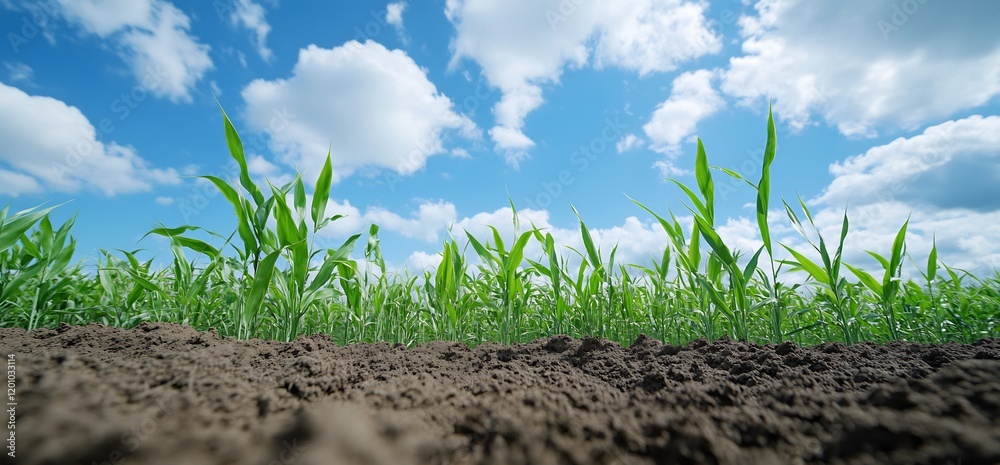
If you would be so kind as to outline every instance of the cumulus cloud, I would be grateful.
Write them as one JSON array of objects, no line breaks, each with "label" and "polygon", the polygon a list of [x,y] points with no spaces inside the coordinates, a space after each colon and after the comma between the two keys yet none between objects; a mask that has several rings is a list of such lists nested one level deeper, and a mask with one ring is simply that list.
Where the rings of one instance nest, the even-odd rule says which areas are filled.
[{"label": "cumulus cloud", "polygon": [[29,85],[33,85],[34,70],[29,66],[23,63],[15,62],[16,63],[4,62],[4,66],[9,82],[13,84],[22,83]]},{"label": "cumulus cloud", "polygon": [[392,2],[387,5],[386,18],[386,22],[398,29],[403,29],[403,14],[407,5],[405,2]]},{"label": "cumulus cloud", "polygon": [[[1000,262],[1000,200],[1000,120],[998,116],[975,116],[935,125],[912,137],[900,138],[829,166],[834,179],[817,197],[810,200],[816,222],[826,237],[838,238],[845,206],[849,206],[851,228],[846,242],[848,263],[867,263],[870,267],[879,268],[863,251],[871,250],[884,255],[888,252],[897,231],[909,217],[907,248],[916,259],[922,260],[928,255],[935,234],[940,258],[947,265],[989,274]],[[802,243],[797,237],[789,236],[784,239],[791,243]]]},{"label": "cumulus cloud", "polygon": [[331,200],[327,208],[326,216],[341,215],[345,216],[319,232],[324,237],[342,238],[366,229],[371,224],[378,224],[383,231],[390,231],[405,237],[432,243],[437,241],[441,233],[455,222],[456,212],[454,204],[443,201],[427,201],[420,203],[416,211],[405,216],[377,206],[369,207],[363,212],[346,200],[342,202]]},{"label": "cumulus cloud", "polygon": [[[243,89],[242,95],[247,104],[246,119],[251,126],[268,133],[270,147],[283,162],[303,172],[319,172],[330,146],[336,182],[364,167],[382,168],[406,176],[422,168],[430,156],[447,152],[444,139],[453,134],[472,139],[479,137],[479,131],[469,118],[454,111],[451,100],[439,92],[420,67],[404,51],[387,49],[378,43],[351,41],[330,50],[312,45],[300,51],[298,60],[289,78],[270,80],[256,79]],[[273,114],[285,112],[295,116],[280,126],[272,126]]]},{"label": "cumulus cloud", "polygon": [[616,143],[616,150],[619,154],[638,148],[642,146],[642,141],[639,137],[632,133],[626,135]]},{"label": "cumulus cloud", "polygon": [[281,167],[269,161],[264,157],[260,155],[249,155],[247,158],[247,166],[249,174],[253,177],[258,185],[266,185],[266,181],[276,186],[282,186],[294,180],[294,175],[281,169]]},{"label": "cumulus cloud", "polygon": [[266,18],[266,12],[261,5],[250,0],[236,0],[234,6],[229,13],[229,19],[232,25],[242,27],[249,30],[253,33],[255,41],[255,46],[259,55],[266,61],[271,61],[274,56],[272,51],[267,45],[267,37],[271,29],[271,27]]},{"label": "cumulus cloud", "polygon": [[130,147],[103,141],[97,130],[79,109],[51,97],[30,95],[17,88],[0,83],[0,140],[4,141],[0,146],[0,192],[7,195],[37,193],[52,190],[62,192],[95,191],[108,196],[125,193],[149,191],[157,184],[178,184],[179,177],[175,169],[154,169]]},{"label": "cumulus cloud", "polygon": [[855,0],[832,3],[801,0],[761,0],[755,4],[756,14],[740,18],[743,56],[732,58],[722,78],[721,90],[747,104],[759,98],[773,98],[776,115],[794,128],[801,128],[821,121],[838,128],[841,133],[851,136],[875,136],[880,129],[909,131],[986,103],[1000,93],[1000,35],[994,23],[1000,12],[1000,2],[949,3],[943,2],[901,2],[906,11],[898,3]]},{"label": "cumulus cloud", "polygon": [[680,150],[680,143],[695,133],[699,122],[725,107],[725,103],[712,86],[713,71],[699,70],[694,72],[685,72],[673,80],[672,92],[669,98],[658,105],[649,122],[642,128],[651,141],[654,150],[670,155],[678,155]]},{"label": "cumulus cloud", "polygon": [[926,209],[965,208],[982,212],[1000,210],[1000,116],[974,116],[956,121],[948,121],[928,128],[921,133],[909,138],[899,138],[885,145],[872,148],[865,153],[847,158],[830,166],[830,172],[835,178],[815,201],[819,203],[835,205],[854,204],[867,204],[888,201],[900,201],[918,205]]},{"label": "cumulus cloud", "polygon": [[591,64],[596,68],[617,67],[643,75],[674,70],[680,63],[721,50],[721,39],[709,30],[705,16],[706,2],[681,0],[626,0],[614,2],[540,2],[532,0],[501,1],[497,0],[447,0],[445,13],[456,29],[453,45],[452,69],[461,59],[468,58],[477,62],[491,85],[501,90],[503,95],[494,108],[496,126],[489,132],[496,146],[513,165],[523,158],[534,142],[523,132],[526,116],[544,103],[541,86],[558,82],[564,69],[582,67]]},{"label": "cumulus cloud", "polygon": [[419,205],[418,210],[411,218],[406,218],[383,208],[371,208],[364,215],[365,219],[380,226],[406,237],[422,240],[428,242],[433,242],[437,240],[441,230],[448,227],[455,220],[456,214],[455,206],[448,202],[440,201],[436,202],[426,202]]},{"label": "cumulus cloud", "polygon": [[171,3],[160,0],[80,0],[71,2],[63,2],[58,12],[67,22],[78,27],[84,32],[110,41],[130,68],[137,81],[148,87],[154,95],[176,102],[191,102],[191,88],[214,66],[208,53],[211,48],[190,34],[190,18]]}]

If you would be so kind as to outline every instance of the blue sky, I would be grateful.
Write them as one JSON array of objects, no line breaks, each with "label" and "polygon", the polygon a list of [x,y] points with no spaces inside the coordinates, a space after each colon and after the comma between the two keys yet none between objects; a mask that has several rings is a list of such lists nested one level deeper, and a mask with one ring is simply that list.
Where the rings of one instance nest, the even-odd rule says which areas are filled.
[{"label": "blue sky", "polygon": [[[910,216],[909,252],[924,258],[935,236],[944,262],[983,274],[1000,265],[1000,65],[1000,3],[989,1],[764,1],[622,0],[618,1],[458,0],[422,2],[355,2],[103,0],[0,1],[0,200],[16,209],[60,203],[55,219],[77,216],[78,258],[97,257],[99,249],[145,249],[150,256],[165,254],[163,240],[141,237],[155,225],[195,224],[228,234],[236,225],[226,202],[194,174],[233,175],[214,93],[244,138],[254,177],[282,182],[299,172],[312,182],[330,147],[336,172],[329,212],[348,215],[321,233],[331,246],[377,222],[386,256],[394,266],[416,270],[432,264],[449,229],[483,235],[488,223],[512,234],[508,194],[525,222],[549,229],[563,246],[580,246],[574,205],[606,251],[619,243],[621,259],[640,264],[660,252],[667,240],[657,224],[625,196],[636,198],[658,211],[687,217],[680,190],[663,179],[669,176],[693,184],[694,137],[703,138],[711,164],[733,168],[756,180],[764,141],[768,101],[773,101],[779,140],[772,196],[807,200],[823,232],[835,237],[846,206],[852,221],[847,260],[868,264],[863,249],[886,252],[897,229]],[[751,205],[754,192],[716,172],[720,235],[744,251],[760,247]],[[805,245],[778,209],[771,224],[779,240],[800,249]]]}]

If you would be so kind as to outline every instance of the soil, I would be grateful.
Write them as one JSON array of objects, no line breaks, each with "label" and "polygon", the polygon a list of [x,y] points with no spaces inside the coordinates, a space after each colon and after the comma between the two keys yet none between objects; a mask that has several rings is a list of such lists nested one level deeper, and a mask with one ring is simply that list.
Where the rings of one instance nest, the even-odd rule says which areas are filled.
[{"label": "soil", "polygon": [[386,344],[337,346],[324,336],[303,337],[291,343],[235,340],[173,324],[145,323],[131,331],[98,325],[37,330],[0,329],[0,355],[16,355],[16,460],[4,455],[1,462],[28,464],[433,464],[818,464],[918,464],[993,465],[1000,463],[1000,339],[985,339],[972,344],[923,345],[908,343],[843,345],[834,342],[806,349],[790,343],[762,346],[725,340],[672,347],[642,336],[629,347],[592,338],[576,339],[558,336],[514,346],[487,344],[471,349],[462,344],[438,342],[408,348]]}]

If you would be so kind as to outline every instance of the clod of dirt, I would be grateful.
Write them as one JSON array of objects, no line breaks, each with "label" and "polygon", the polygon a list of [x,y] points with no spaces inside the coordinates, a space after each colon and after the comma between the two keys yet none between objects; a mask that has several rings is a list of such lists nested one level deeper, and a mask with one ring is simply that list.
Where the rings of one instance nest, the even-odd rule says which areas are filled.
[{"label": "clod of dirt", "polygon": [[407,349],[387,343],[338,347],[322,336],[302,337],[294,342],[238,341],[172,324],[146,323],[130,331],[97,325],[34,331],[0,328],[0,350],[16,356],[17,410],[17,463],[24,464],[101,463],[275,464],[651,464],[658,463],[725,464],[913,464],[994,465],[1000,462],[1000,340],[988,339],[971,344],[826,344],[807,349],[790,343],[763,346],[724,340],[670,347],[643,335],[626,349],[604,339],[557,336],[519,345],[487,344],[474,348],[439,341]]}]

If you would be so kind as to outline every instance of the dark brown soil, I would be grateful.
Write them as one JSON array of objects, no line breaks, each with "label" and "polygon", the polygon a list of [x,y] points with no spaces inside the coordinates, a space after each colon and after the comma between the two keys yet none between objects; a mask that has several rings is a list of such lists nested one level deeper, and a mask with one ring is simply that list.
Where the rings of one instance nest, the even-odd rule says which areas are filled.
[{"label": "dark brown soil", "polygon": [[845,345],[832,343],[806,349],[790,344],[761,346],[727,341],[671,347],[641,336],[630,348],[595,339],[555,337],[515,346],[485,345],[472,349],[456,343],[431,343],[412,348],[382,344],[339,347],[319,335],[288,343],[231,340],[178,325],[146,323],[131,331],[95,325],[26,332],[18,329],[0,329],[2,355],[15,353],[17,376],[17,458],[2,457],[5,463],[40,464],[223,464],[641,464],[664,463],[717,464],[915,464],[994,465],[1000,463],[1000,339],[936,346],[904,343]]}]

